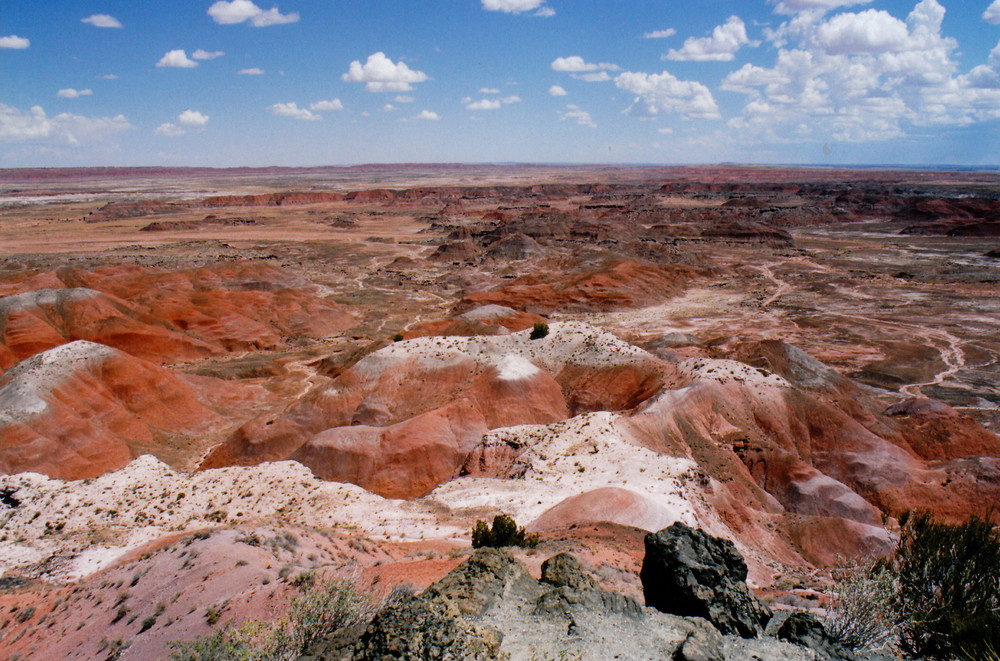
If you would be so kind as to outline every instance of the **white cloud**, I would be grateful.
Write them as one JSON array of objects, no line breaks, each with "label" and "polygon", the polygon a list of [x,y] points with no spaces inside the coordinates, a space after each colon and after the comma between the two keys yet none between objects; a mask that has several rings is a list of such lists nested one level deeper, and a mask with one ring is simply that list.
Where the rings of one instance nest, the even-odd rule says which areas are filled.
[{"label": "white cloud", "polygon": [[257,67],[249,68],[242,69],[237,72],[237,75],[262,75],[266,72],[264,70]]},{"label": "white cloud", "polygon": [[994,0],[987,8],[982,15],[982,18],[986,21],[993,24],[1000,24],[1000,0]]},{"label": "white cloud", "polygon": [[649,39],[668,38],[675,35],[677,32],[677,30],[673,28],[666,28],[668,29],[659,30],[648,32],[643,34],[643,38]]},{"label": "white cloud", "polygon": [[587,82],[605,82],[611,79],[611,77],[607,71],[601,71],[595,72],[574,74],[570,74],[573,78]]},{"label": "white cloud", "polygon": [[500,93],[500,90],[496,88],[486,88],[484,87],[479,90],[480,93],[485,94],[496,94]]},{"label": "white cloud", "polygon": [[337,98],[329,100],[323,100],[310,104],[309,109],[315,111],[339,111],[344,109],[342,102]]},{"label": "white cloud", "polygon": [[158,67],[187,68],[197,67],[198,63],[188,58],[185,51],[181,49],[176,49],[168,52],[162,57],[156,65]]},{"label": "white cloud", "polygon": [[689,37],[680,49],[672,49],[665,55],[665,59],[676,61],[733,61],[736,52],[744,45],[751,43],[747,35],[744,22],[738,16],[731,16],[725,24],[715,27],[711,36],[700,38]]},{"label": "white cloud", "polygon": [[823,12],[840,7],[861,4],[868,4],[873,0],[768,0],[776,5],[775,12],[781,14],[791,14],[801,12]]},{"label": "white cloud", "polygon": [[217,23],[226,25],[231,24],[236,24],[248,21],[255,27],[263,27],[282,24],[294,23],[300,21],[300,16],[296,11],[286,15],[281,14],[277,7],[265,11],[249,0],[219,0],[212,5],[207,12],[213,19]]},{"label": "white cloud", "polygon": [[393,99],[399,103],[410,103],[414,101],[414,97],[403,95],[398,95]]},{"label": "white cloud", "polygon": [[299,108],[295,102],[279,103],[269,106],[268,109],[271,113],[278,116],[289,117],[293,119],[300,120],[311,121],[320,120],[321,116],[316,114],[305,108]]},{"label": "white cloud", "polygon": [[422,110],[415,118],[416,119],[434,121],[440,120],[440,116],[435,112],[426,110]]},{"label": "white cloud", "polygon": [[426,81],[428,77],[424,72],[412,70],[403,62],[394,63],[382,52],[376,52],[368,57],[364,66],[357,60],[351,62],[348,72],[342,75],[342,80],[349,82],[366,82],[366,90],[370,92],[401,92],[413,90],[412,84]]},{"label": "white cloud", "polygon": [[621,68],[611,63],[587,63],[581,56],[575,55],[565,57],[557,57],[551,64],[551,68],[556,71],[565,72],[589,72],[601,70],[617,71]]},{"label": "white cloud", "polygon": [[493,99],[492,100],[485,99],[469,103],[465,106],[467,110],[477,111],[482,110],[493,110],[501,108],[501,104],[499,100]]},{"label": "white cloud", "polygon": [[883,10],[870,9],[859,13],[846,13],[837,15],[818,26],[815,37],[816,43],[829,53],[840,54],[882,53],[905,48],[910,35],[906,24]]},{"label": "white cloud", "polygon": [[65,89],[61,89],[57,92],[57,96],[70,99],[77,98],[81,96],[89,96],[93,94],[92,90],[90,89],[77,90],[73,88],[67,88]]},{"label": "white cloud", "polygon": [[665,135],[670,135],[674,132],[672,128],[660,128],[659,127],[658,132]]},{"label": "white cloud", "polygon": [[549,95],[554,96],[565,96],[569,93],[562,87],[558,85],[552,85],[548,91]]},{"label": "white cloud", "polygon": [[659,74],[627,72],[620,74],[614,81],[618,88],[637,95],[633,104],[626,112],[640,115],[653,116],[663,113],[676,113],[688,118],[716,119],[720,117],[719,109],[709,89],[698,81],[681,81],[665,70]]},{"label": "white cloud", "polygon": [[204,127],[209,121],[210,117],[198,111],[187,109],[178,115],[178,120],[180,124],[185,126]]},{"label": "white cloud", "polygon": [[535,10],[535,16],[547,17],[555,15],[555,11],[548,7],[543,6],[545,0],[482,0],[482,5],[483,9],[491,11],[498,11],[517,14]]},{"label": "white cloud", "polygon": [[186,135],[186,131],[181,127],[172,123],[164,123],[155,129],[155,134],[170,137],[177,137]]},{"label": "white cloud", "polygon": [[16,35],[10,35],[8,36],[0,37],[0,49],[27,49],[30,45],[30,40]]},{"label": "white cloud", "polygon": [[81,22],[102,28],[122,28],[123,26],[117,19],[112,16],[105,14],[95,14],[88,17],[81,19]]},{"label": "white cloud", "polygon": [[386,112],[390,112],[394,110],[395,110],[395,105],[394,107],[391,103],[387,103],[383,106],[382,110]]},{"label": "white cloud", "polygon": [[802,12],[769,34],[777,47],[777,59],[771,68],[748,64],[726,76],[720,88],[748,96],[741,114],[727,122],[744,140],[777,143],[809,139],[866,142],[891,139],[925,132],[923,127],[934,125],[962,126],[1000,117],[1000,51],[962,76],[954,56],[958,42],[940,33],[946,9],[936,0],[919,0],[904,21],[878,9],[839,14],[827,19],[822,12]]},{"label": "white cloud", "polygon": [[99,142],[118,132],[129,130],[133,128],[124,115],[94,118],[64,113],[49,118],[41,106],[33,106],[28,112],[22,112],[16,108],[0,104],[0,142],[25,143],[49,146],[67,146],[76,147]]},{"label": "white cloud", "polygon": [[498,99],[484,99],[473,102],[469,98],[463,99],[466,109],[474,111],[481,110],[493,110],[498,109],[505,105],[521,102],[522,100],[518,95],[512,95]]},{"label": "white cloud", "polygon": [[119,76],[115,74],[107,74],[99,76],[99,78],[106,80],[115,80],[119,79]]},{"label": "white cloud", "polygon": [[202,49],[198,49],[192,54],[192,58],[198,60],[211,60],[225,55],[226,53],[223,51],[213,51],[209,52]]},{"label": "white cloud", "polygon": [[575,105],[570,104],[566,106],[566,110],[559,113],[560,121],[573,120],[579,125],[595,128],[597,127],[590,114]]}]

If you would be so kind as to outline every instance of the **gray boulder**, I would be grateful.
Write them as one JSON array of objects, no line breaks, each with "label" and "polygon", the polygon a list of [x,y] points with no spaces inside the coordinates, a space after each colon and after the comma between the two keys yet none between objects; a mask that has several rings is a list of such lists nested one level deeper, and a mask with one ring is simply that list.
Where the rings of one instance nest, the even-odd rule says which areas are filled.
[{"label": "gray boulder", "polygon": [[716,538],[679,522],[656,533],[648,533],[645,538],[645,555],[640,574],[646,605],[663,612],[681,616],[704,618],[724,634],[734,634],[746,638],[754,638],[762,634],[772,614],[750,591],[746,584],[747,566],[730,540]]}]

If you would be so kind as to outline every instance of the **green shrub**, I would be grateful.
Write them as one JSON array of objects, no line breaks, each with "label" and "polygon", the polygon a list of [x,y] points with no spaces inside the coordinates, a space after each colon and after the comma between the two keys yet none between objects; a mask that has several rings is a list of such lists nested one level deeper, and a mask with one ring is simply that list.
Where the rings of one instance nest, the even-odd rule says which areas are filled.
[{"label": "green shrub", "polygon": [[530,335],[530,339],[533,340],[540,339],[546,337],[549,333],[549,328],[547,324],[538,322],[534,324]]},{"label": "green shrub", "polygon": [[403,340],[404,336],[401,334],[396,333],[392,338],[393,342],[399,342]]},{"label": "green shrub", "polygon": [[484,521],[478,519],[472,531],[472,548],[493,547],[497,548],[511,546],[534,548],[539,543],[539,536],[535,534],[528,535],[523,527],[519,528],[513,518],[503,513],[494,517],[492,528]]},{"label": "green shrub", "polygon": [[966,658],[983,660],[1000,648],[1000,534],[989,521],[973,516],[962,524],[954,525],[935,522],[927,512],[901,516],[902,529],[900,543],[893,562],[899,581],[899,604],[904,620],[901,642],[902,651],[908,655],[939,659]]}]

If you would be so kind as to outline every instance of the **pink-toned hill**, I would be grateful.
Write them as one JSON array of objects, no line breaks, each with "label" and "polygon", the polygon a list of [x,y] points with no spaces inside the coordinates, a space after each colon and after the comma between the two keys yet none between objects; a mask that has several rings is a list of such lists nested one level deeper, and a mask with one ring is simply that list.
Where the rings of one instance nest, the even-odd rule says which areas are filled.
[{"label": "pink-toned hill", "polygon": [[173,444],[193,435],[206,433],[219,423],[219,416],[207,406],[205,392],[168,370],[106,346],[81,340],[62,345],[28,358],[0,377],[0,473],[31,471],[65,479],[92,477],[122,467],[144,451],[170,456]]},{"label": "pink-toned hill", "polygon": [[336,304],[311,293],[312,286],[298,276],[279,268],[254,262],[230,262],[189,270],[168,270],[129,265],[103,267],[91,270],[63,269],[10,278],[0,284],[0,334],[0,367],[9,367],[13,361],[27,357],[32,352],[77,339],[95,340],[157,362],[178,362],[235,351],[281,347],[287,339],[297,336],[317,339],[337,334],[356,323],[354,317]]}]

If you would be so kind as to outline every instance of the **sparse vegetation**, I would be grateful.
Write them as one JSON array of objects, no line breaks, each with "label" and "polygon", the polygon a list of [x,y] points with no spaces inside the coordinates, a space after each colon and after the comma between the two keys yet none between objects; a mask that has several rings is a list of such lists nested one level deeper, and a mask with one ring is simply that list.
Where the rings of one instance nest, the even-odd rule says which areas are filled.
[{"label": "sparse vegetation", "polygon": [[838,585],[838,596],[833,605],[828,627],[837,638],[854,649],[862,651],[896,647],[907,656],[946,661],[957,659],[995,660],[1000,644],[1000,532],[987,520],[974,516],[959,525],[935,522],[928,513],[906,514],[899,519],[902,527],[900,544],[892,558],[870,564],[861,571],[854,572]]},{"label": "sparse vegetation", "polygon": [[535,548],[540,540],[537,534],[527,534],[523,527],[519,528],[513,518],[505,514],[495,516],[491,528],[485,521],[477,520],[472,532],[472,548],[517,546],[527,548]]},{"label": "sparse vegetation", "polygon": [[169,657],[175,661],[290,661],[299,657],[318,641],[369,616],[372,610],[369,600],[346,581],[333,580],[308,587],[291,599],[286,617],[274,623],[250,622],[238,627],[227,627],[208,636],[188,642],[170,643],[174,651]]},{"label": "sparse vegetation", "polygon": [[884,650],[895,646],[902,626],[902,621],[897,608],[899,586],[896,573],[884,559],[859,565],[851,565],[842,570],[842,576],[835,588],[835,596],[830,606],[827,629],[835,638],[852,649],[863,652]]},{"label": "sparse vegetation", "polygon": [[975,516],[958,525],[935,522],[928,513],[918,513],[903,518],[902,536],[893,564],[899,576],[899,597],[904,623],[900,646],[905,654],[936,659],[968,658],[985,659],[992,650],[1000,649],[1000,535],[991,522]]},{"label": "sparse vegetation", "polygon": [[393,342],[398,342],[403,341],[404,337],[402,334],[396,333],[392,338]]},{"label": "sparse vegetation", "polygon": [[549,328],[547,324],[538,322],[533,325],[533,328],[529,336],[531,340],[535,340],[540,339],[546,337],[549,333]]}]

